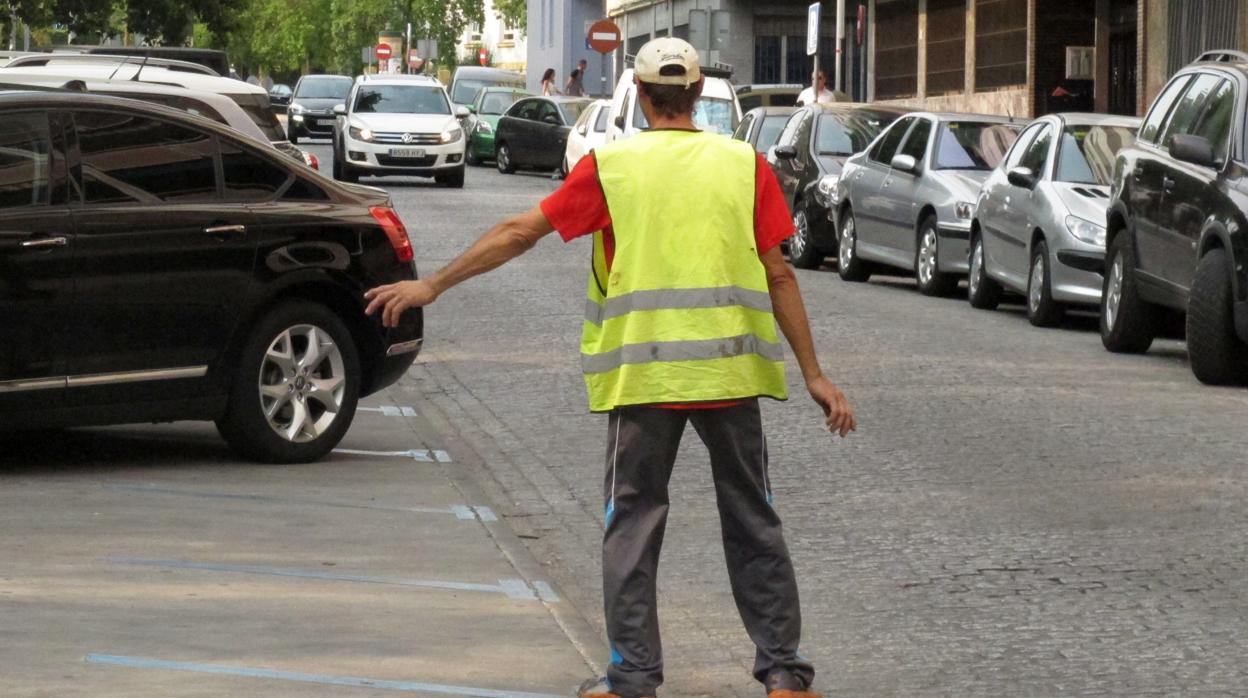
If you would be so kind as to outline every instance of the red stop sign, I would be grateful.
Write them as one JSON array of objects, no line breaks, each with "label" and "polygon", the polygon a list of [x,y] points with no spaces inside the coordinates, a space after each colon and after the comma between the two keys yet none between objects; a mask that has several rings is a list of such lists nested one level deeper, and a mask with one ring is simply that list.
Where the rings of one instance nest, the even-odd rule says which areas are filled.
[{"label": "red stop sign", "polygon": [[480,65],[484,67],[488,65],[489,59],[489,51],[483,47],[478,50],[478,60]]},{"label": "red stop sign", "polygon": [[391,46],[385,43],[379,43],[374,49],[376,58],[379,60],[386,60],[392,57],[392,50]]},{"label": "red stop sign", "polygon": [[620,47],[623,43],[622,34],[619,28],[613,21],[603,19],[596,22],[590,27],[587,38],[590,48],[602,54],[610,53]]}]

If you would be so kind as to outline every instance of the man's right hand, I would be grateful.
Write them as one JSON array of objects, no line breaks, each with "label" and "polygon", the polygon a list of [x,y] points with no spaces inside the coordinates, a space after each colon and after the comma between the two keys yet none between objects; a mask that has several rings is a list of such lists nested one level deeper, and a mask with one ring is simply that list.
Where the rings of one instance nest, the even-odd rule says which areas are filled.
[{"label": "man's right hand", "polygon": [[820,376],[807,384],[808,391],[813,399],[818,403],[825,413],[826,424],[830,431],[837,433],[843,438],[850,432],[856,430],[857,423],[854,411],[840,389],[824,376]]}]

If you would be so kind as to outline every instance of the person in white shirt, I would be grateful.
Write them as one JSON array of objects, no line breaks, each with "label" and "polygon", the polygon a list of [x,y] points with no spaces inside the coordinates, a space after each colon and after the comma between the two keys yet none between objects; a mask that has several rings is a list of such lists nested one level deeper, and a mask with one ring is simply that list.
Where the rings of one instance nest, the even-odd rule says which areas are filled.
[{"label": "person in white shirt", "polygon": [[800,93],[797,102],[798,107],[813,103],[830,103],[838,101],[836,93],[826,88],[826,74],[821,69],[817,74],[818,98],[815,98],[815,92],[812,87],[808,87]]}]

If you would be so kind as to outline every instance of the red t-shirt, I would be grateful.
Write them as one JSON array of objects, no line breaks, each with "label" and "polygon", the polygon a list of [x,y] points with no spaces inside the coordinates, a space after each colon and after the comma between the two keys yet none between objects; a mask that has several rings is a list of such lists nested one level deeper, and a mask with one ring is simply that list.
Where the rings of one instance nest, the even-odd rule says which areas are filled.
[{"label": "red t-shirt", "polygon": [[[560,188],[541,202],[540,207],[546,218],[566,242],[602,230],[608,270],[613,260],[614,242],[611,219],[604,193],[598,179],[596,160],[592,152],[579,161]],[[757,249],[760,257],[793,234],[794,228],[783,193],[772,171],[760,153],[756,159],[755,186],[754,229]],[[734,406],[740,401],[727,401],[655,405],[663,408],[680,409],[695,408],[706,409]]]}]

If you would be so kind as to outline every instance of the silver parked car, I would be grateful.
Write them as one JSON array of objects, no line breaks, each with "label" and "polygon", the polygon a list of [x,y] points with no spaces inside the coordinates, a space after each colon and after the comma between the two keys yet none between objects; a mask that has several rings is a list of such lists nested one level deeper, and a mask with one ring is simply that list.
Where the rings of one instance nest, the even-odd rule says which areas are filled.
[{"label": "silver parked car", "polygon": [[838,183],[837,202],[839,274],[847,281],[866,281],[876,264],[908,270],[916,274],[919,290],[928,295],[948,295],[969,268],[969,234],[975,199],[985,178],[999,164],[1015,139],[1021,126],[1007,117],[919,112],[905,115],[883,132],[867,150],[848,159]]},{"label": "silver parked car", "polygon": [[1000,166],[991,173],[980,192],[972,224],[969,299],[974,307],[989,309],[997,307],[1003,288],[1026,294],[1029,321],[1035,326],[1052,326],[1061,321],[1066,304],[1097,305],[1101,300],[1109,191],[1118,150],[1133,143],[1141,120],[1135,118],[1090,114],[1060,114],[1039,118],[1024,130]]}]

